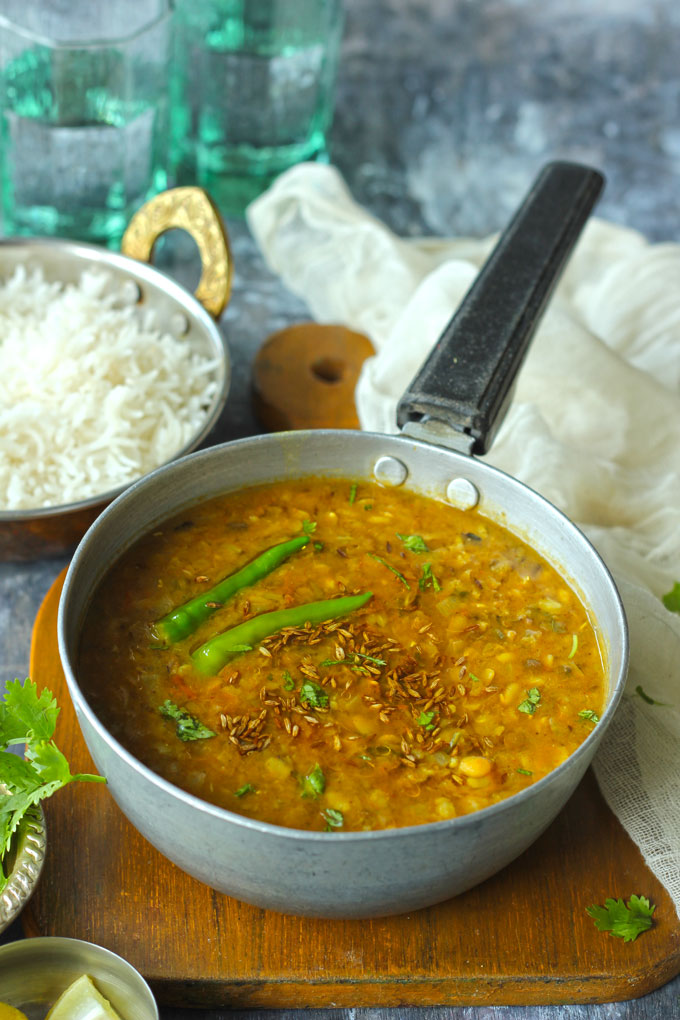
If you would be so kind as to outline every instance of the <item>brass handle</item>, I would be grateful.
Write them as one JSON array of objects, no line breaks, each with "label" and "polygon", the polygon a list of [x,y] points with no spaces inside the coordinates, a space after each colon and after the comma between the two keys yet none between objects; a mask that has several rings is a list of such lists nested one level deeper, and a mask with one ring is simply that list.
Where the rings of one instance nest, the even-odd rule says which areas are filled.
[{"label": "brass handle", "polygon": [[204,190],[197,187],[180,187],[162,192],[148,201],[134,214],[122,238],[121,253],[144,262],[150,262],[154,245],[161,235],[172,228],[184,229],[192,236],[198,246],[203,271],[194,295],[214,318],[218,318],[228,302],[231,290],[232,262],[227,233],[217,208]]}]

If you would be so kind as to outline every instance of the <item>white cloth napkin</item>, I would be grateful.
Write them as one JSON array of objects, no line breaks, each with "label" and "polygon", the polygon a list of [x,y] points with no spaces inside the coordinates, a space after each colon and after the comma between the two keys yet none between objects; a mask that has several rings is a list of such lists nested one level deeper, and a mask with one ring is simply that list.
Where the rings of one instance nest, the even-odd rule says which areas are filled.
[{"label": "white cloth napkin", "polygon": [[[667,611],[659,599],[680,577],[680,244],[651,244],[633,230],[591,219],[559,284],[521,370],[511,406],[487,460],[531,486],[564,511],[590,538],[618,579],[631,629],[631,670],[624,698],[593,765],[605,798],[680,908],[680,618]],[[372,431],[396,432],[395,406],[493,246],[495,238],[402,240],[354,202],[338,172],[332,167],[304,163],[283,174],[247,211],[248,223],[268,263],[290,289],[304,299],[316,320],[343,324],[370,336],[377,354],[364,364],[355,397],[361,426]],[[625,897],[646,890],[612,889],[608,894]]]}]

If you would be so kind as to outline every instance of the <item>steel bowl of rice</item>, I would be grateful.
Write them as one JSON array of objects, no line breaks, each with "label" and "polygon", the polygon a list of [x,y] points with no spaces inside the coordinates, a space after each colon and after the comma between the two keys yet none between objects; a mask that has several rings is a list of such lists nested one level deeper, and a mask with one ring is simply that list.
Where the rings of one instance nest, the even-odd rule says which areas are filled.
[{"label": "steel bowl of rice", "polygon": [[[69,553],[102,509],[128,486],[148,472],[195,449],[207,438],[224,408],[230,381],[230,362],[227,346],[215,322],[230,296],[231,260],[224,225],[206,193],[197,188],[177,188],[155,197],[134,216],[122,240],[122,255],[88,244],[57,239],[11,238],[0,241],[0,561],[33,559]],[[147,263],[159,235],[172,228],[186,229],[197,243],[202,263],[202,278],[194,295]]]}]

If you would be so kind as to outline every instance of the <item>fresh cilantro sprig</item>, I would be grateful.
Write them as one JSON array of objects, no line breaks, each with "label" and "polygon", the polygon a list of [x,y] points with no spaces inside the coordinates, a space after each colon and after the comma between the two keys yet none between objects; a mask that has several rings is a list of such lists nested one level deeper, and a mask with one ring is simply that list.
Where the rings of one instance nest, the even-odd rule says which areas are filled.
[{"label": "fresh cilantro sprig", "polygon": [[[7,684],[0,708],[0,780],[7,792],[0,794],[0,892],[7,882],[2,860],[8,852],[14,835],[21,821],[32,808],[72,781],[107,782],[103,776],[77,773],[72,775],[67,760],[52,739],[60,709],[51,692],[45,688],[38,694],[37,685],[28,679],[23,683],[17,679]],[[25,744],[24,759],[8,751],[8,746]]]},{"label": "fresh cilantro sprig", "polygon": [[604,906],[592,905],[586,908],[587,913],[592,917],[598,930],[609,932],[613,937],[621,938],[626,942],[633,941],[642,933],[652,927],[655,908],[645,896],[632,895],[626,904],[620,899],[607,898]]}]

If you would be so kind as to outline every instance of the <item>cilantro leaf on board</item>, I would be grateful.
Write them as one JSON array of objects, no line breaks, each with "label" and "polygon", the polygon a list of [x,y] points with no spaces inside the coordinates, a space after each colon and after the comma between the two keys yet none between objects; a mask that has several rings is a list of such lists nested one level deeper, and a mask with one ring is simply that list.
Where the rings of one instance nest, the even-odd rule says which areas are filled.
[{"label": "cilantro leaf on board", "polygon": [[666,608],[671,612],[680,613],[680,582],[676,581],[671,591],[662,596],[662,602]]},{"label": "cilantro leaf on board", "polygon": [[586,912],[592,917],[598,930],[609,932],[613,937],[621,938],[626,942],[633,941],[643,932],[649,930],[653,923],[652,917],[656,907],[650,904],[649,900],[643,896],[632,895],[626,904],[620,899],[607,898],[604,906],[592,905],[586,908]]},{"label": "cilantro leaf on board", "polygon": [[652,705],[663,707],[668,707],[667,703],[657,701],[645,692],[641,685],[637,685],[635,689],[635,693],[647,704]]}]

